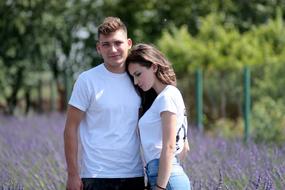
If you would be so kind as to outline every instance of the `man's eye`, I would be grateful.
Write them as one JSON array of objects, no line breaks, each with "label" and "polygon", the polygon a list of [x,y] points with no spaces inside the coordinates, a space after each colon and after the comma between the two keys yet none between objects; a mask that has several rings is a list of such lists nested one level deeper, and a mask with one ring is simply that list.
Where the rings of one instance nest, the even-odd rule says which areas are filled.
[{"label": "man's eye", "polygon": [[120,46],[123,42],[118,41],[116,42],[115,43],[116,46]]},{"label": "man's eye", "polygon": [[141,74],[142,73],[137,73],[136,72],[135,77],[139,77]]},{"label": "man's eye", "polygon": [[110,45],[108,44],[102,44],[103,47],[108,47]]}]

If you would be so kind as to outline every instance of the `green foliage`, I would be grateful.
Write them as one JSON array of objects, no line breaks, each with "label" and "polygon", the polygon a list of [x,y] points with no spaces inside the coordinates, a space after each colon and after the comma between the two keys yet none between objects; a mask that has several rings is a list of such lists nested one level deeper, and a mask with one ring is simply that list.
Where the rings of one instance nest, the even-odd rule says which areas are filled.
[{"label": "green foliage", "polygon": [[258,39],[260,44],[259,50],[264,56],[264,62],[267,64],[284,62],[285,58],[284,56],[285,48],[284,50],[285,44],[285,36],[284,32],[285,30],[284,25],[284,21],[282,18],[282,12],[278,11],[275,19],[270,19],[267,24],[262,25],[258,27],[252,27],[251,33],[250,37],[254,37]]},{"label": "green foliage", "polygon": [[253,100],[258,101],[264,97],[265,96],[271,97],[273,99],[277,100],[277,99],[281,101],[284,106],[285,104],[285,92],[283,88],[281,88],[285,86],[285,78],[283,77],[285,72],[285,62],[281,62],[279,63],[275,63],[254,67],[255,72],[254,72],[252,77],[253,79],[252,86],[253,84],[252,95]]},{"label": "green foliage", "polygon": [[261,44],[260,49],[264,56],[264,64],[253,67],[254,71],[252,78],[253,79],[252,86],[253,86],[252,93],[253,104],[252,117],[253,136],[254,140],[258,142],[275,143],[280,145],[284,142],[285,128],[285,119],[284,115],[285,107],[285,92],[282,88],[285,84],[285,78],[283,77],[285,72],[285,61],[284,57],[285,51],[285,33],[284,22],[279,11],[275,20],[270,20],[267,25],[260,26],[259,28],[253,28],[252,35],[257,37],[260,41]]},{"label": "green foliage", "polygon": [[[75,1],[65,0],[61,1],[53,0],[48,1],[40,0],[24,0],[20,1],[0,1],[0,88],[0,103],[5,105],[16,104],[19,100],[24,98],[24,94],[37,89],[37,80],[42,79],[42,73],[46,73],[56,80],[63,93],[67,85],[63,81],[71,81],[83,70],[100,63],[95,48],[96,33],[97,27],[105,16],[119,16],[127,24],[129,35],[135,43],[142,42],[156,43],[173,63],[179,79],[192,88],[192,89],[182,89],[189,94],[193,92],[193,81],[191,77],[196,67],[203,67],[205,76],[204,80],[205,104],[204,109],[208,118],[209,123],[216,119],[230,115],[233,107],[237,114],[233,118],[240,118],[241,90],[241,80],[239,71],[245,65],[250,65],[252,69],[253,83],[252,95],[256,101],[267,95],[284,100],[284,94],[281,87],[285,85],[283,78],[285,58],[284,16],[285,6],[284,2],[279,0],[265,1],[252,1],[214,0],[210,1],[202,0],[193,0],[189,1],[181,0],[137,0]],[[194,101],[188,100],[192,106]],[[239,73],[236,77],[234,72]],[[69,75],[70,79],[64,77]]]},{"label": "green foliage", "polygon": [[208,133],[212,135],[212,136],[221,137],[229,139],[242,139],[243,135],[243,122],[242,118],[237,119],[236,121],[230,119],[224,118],[222,118],[217,120],[212,124],[211,125],[210,130],[208,130]]},{"label": "green foliage", "polygon": [[201,19],[200,24],[199,33],[194,37],[190,35],[185,26],[178,29],[172,28],[172,31],[164,31],[162,36],[157,43],[164,53],[166,53],[170,59],[178,69],[178,71],[183,70],[187,72],[185,65],[189,66],[188,70],[190,70],[198,67],[202,67],[208,70],[216,69],[224,71],[235,69],[240,69],[245,65],[250,65],[261,64],[263,59],[263,54],[259,51],[260,45],[258,38],[254,37],[250,32],[242,34],[240,34],[237,28],[233,25],[229,23],[225,23],[225,16],[221,14],[211,14],[206,17]]},{"label": "green foliage", "polygon": [[285,112],[285,108],[284,103],[280,100],[273,100],[272,98],[268,97],[263,97],[262,99],[254,104],[252,114],[252,123],[253,129],[252,136],[255,141],[261,143],[259,142],[268,143],[275,143],[280,145],[284,145],[283,144],[285,140],[285,118],[284,114]]},{"label": "green foliage", "polygon": [[192,36],[190,36],[186,27],[185,26],[178,29],[174,27],[172,28],[171,33],[164,31],[161,38],[158,42],[158,46],[162,52],[164,52],[173,64],[175,70],[179,78],[180,77],[184,74],[188,72],[188,66],[193,62],[190,62],[192,57],[191,54],[192,44],[194,44]]},{"label": "green foliage", "polygon": [[[258,26],[254,26],[249,30],[242,33],[232,24],[227,22],[224,14],[210,14],[200,20],[200,25],[198,33],[194,36],[190,34],[185,26],[178,29],[174,26],[171,30],[165,30],[162,36],[157,43],[159,47],[168,57],[174,65],[174,67],[180,79],[188,78],[197,67],[204,67],[204,105],[203,110],[207,118],[204,124],[210,126],[215,125],[211,129],[215,128],[214,133],[218,131],[226,136],[230,136],[231,132],[238,134],[241,130],[235,133],[234,122],[227,119],[233,119],[237,120],[242,117],[242,68],[246,65],[251,66],[252,78],[252,93],[253,105],[258,104],[265,97],[270,97],[274,99],[279,99],[279,110],[283,109],[285,102],[285,93],[282,87],[285,86],[285,80],[283,76],[285,72],[285,62],[284,58],[285,52],[285,30],[281,13],[277,11],[277,15],[275,19],[269,19],[266,24]],[[259,133],[255,134],[255,139],[280,142],[280,137],[275,136],[281,132],[272,130],[272,134],[267,137]],[[283,122],[280,118],[272,117],[277,123],[271,122],[272,126],[279,125]],[[192,90],[184,90],[192,94],[191,98],[195,98]],[[260,118],[256,117],[258,121],[263,118],[261,113]],[[194,107],[192,102],[190,108]]]},{"label": "green foliage", "polygon": [[[0,76],[0,86],[4,86],[4,90],[0,91],[0,95],[5,100],[4,105],[8,105],[8,112],[12,113],[18,101],[24,98],[24,94],[29,94],[31,88],[37,88],[37,81],[42,78],[41,72],[50,72],[54,77],[58,84],[63,83],[64,73],[68,71],[68,76],[72,75],[74,70],[80,72],[81,68],[85,68],[92,64],[98,56],[95,50],[94,29],[94,24],[89,24],[94,22],[94,17],[90,17],[86,11],[86,7],[93,13],[94,5],[98,7],[95,2],[92,7],[90,2],[83,3],[75,1],[60,1],[52,0],[47,2],[42,0],[32,0],[30,1],[9,1],[0,4],[0,37],[1,45],[0,49],[1,69],[4,74]],[[89,36],[93,43],[85,41]],[[85,28],[85,36],[80,35]],[[96,14],[101,13],[96,10]],[[59,86],[66,86],[62,84]]]},{"label": "green foliage", "polygon": [[221,118],[225,118],[225,117],[233,119],[237,119],[242,116],[242,71],[233,71],[223,72],[214,70],[212,71],[204,71],[204,84],[203,82],[204,88],[204,111],[208,118],[208,123],[209,125],[217,119]]},{"label": "green foliage", "polygon": [[[117,0],[115,1],[97,1],[102,3],[99,8],[106,15],[113,15],[121,17],[127,24],[129,29],[130,35],[136,42],[152,42],[158,39],[161,35],[163,30],[169,29],[174,25],[179,28],[184,25],[185,25],[191,34],[195,36],[199,32],[200,24],[200,18],[206,17],[210,13],[223,13],[225,22],[233,24],[239,31],[244,32],[250,30],[253,25],[258,25],[265,24],[269,19],[274,17],[277,8],[284,11],[285,9],[285,3],[281,0],[263,1],[254,1],[214,0],[210,1],[206,0],[190,0],[188,1],[182,0]],[[130,12],[132,15],[130,18]]]},{"label": "green foliage", "polygon": [[253,100],[258,101],[264,97],[270,96],[273,99],[282,101],[283,106],[285,103],[285,92],[282,88],[285,84],[285,78],[283,77],[285,72],[285,29],[281,15],[277,13],[277,18],[274,20],[270,20],[267,25],[261,26],[258,28],[253,28],[252,35],[259,39],[260,43],[260,52],[262,52],[264,57],[264,61],[262,65],[258,65],[253,68],[252,81],[253,90],[252,91]]},{"label": "green foliage", "polygon": [[[0,69],[4,71],[4,76],[5,80],[0,80],[0,86],[4,87],[0,94],[7,101],[4,103],[8,105],[9,113],[12,113],[16,105],[22,90],[29,91],[28,86],[32,85],[26,81],[32,81],[33,85],[38,79],[34,77],[35,73],[48,69],[47,64],[49,57],[53,56],[56,49],[54,46],[54,38],[51,34],[54,30],[53,24],[58,21],[47,12],[54,10],[56,1],[52,0],[47,4],[43,1],[33,0],[31,1],[8,1],[0,6],[1,19],[0,22],[0,39],[1,43],[0,52],[0,57],[3,63]],[[32,80],[27,79],[32,77]]]}]

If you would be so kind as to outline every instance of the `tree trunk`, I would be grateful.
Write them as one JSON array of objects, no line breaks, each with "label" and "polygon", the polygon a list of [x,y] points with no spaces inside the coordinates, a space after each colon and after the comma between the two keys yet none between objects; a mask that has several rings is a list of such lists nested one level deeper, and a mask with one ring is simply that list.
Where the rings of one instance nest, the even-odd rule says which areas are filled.
[{"label": "tree trunk", "polygon": [[17,71],[16,75],[13,82],[15,83],[13,84],[12,85],[12,91],[11,95],[7,98],[8,106],[8,111],[7,109],[8,114],[13,115],[18,101],[17,95],[22,84],[23,80],[23,73],[24,69],[21,67],[19,67]]},{"label": "tree trunk", "polygon": [[31,102],[30,89],[28,88],[25,93],[25,102],[26,100],[25,114],[27,115],[29,111],[31,106]]}]

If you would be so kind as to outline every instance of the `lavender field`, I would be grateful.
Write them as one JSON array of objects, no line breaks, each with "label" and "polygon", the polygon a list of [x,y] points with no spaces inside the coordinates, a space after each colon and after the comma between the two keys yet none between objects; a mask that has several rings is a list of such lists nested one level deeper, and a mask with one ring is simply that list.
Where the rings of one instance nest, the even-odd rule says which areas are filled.
[{"label": "lavender field", "polygon": [[[27,118],[5,117],[0,115],[0,190],[17,189],[24,189],[31,190],[35,189],[54,190],[61,190],[65,189],[66,174],[65,169],[63,142],[63,130],[65,118],[64,114],[51,114],[49,115],[31,116]],[[187,159],[183,164],[192,183],[192,189],[197,190],[212,190],[221,189],[238,190],[242,189],[271,190],[276,189],[285,190],[285,146],[280,147],[260,145],[252,143],[244,144],[240,141],[227,141],[223,139],[212,138],[192,132],[190,139],[191,151]]]}]

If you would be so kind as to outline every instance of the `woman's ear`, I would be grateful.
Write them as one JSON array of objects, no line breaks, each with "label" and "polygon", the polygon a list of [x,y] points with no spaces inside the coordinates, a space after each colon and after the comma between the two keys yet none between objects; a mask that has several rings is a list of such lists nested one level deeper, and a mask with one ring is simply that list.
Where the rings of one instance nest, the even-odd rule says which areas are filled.
[{"label": "woman's ear", "polygon": [[155,64],[152,64],[151,66],[155,74],[157,72],[158,68],[159,67]]}]

